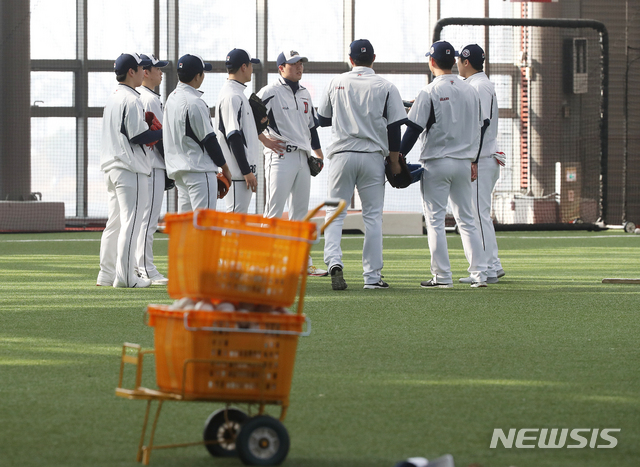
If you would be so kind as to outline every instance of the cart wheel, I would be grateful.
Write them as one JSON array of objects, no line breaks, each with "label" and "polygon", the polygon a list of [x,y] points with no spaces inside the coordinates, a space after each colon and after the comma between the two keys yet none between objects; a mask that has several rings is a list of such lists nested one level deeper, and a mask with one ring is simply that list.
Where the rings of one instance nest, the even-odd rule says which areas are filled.
[{"label": "cart wheel", "polygon": [[265,466],[278,465],[284,461],[288,453],[290,445],[290,441],[288,433],[283,424],[278,420],[272,417],[265,415],[260,415],[250,419],[243,425],[240,433],[237,439],[237,447],[238,455],[244,464]]},{"label": "cart wheel", "polygon": [[205,444],[206,448],[212,456],[221,457],[234,457],[238,455],[236,448],[236,440],[242,424],[249,418],[247,414],[238,409],[232,408],[221,409],[212,413],[208,418],[205,424],[203,435],[205,442],[212,441],[216,441],[216,444]]},{"label": "cart wheel", "polygon": [[633,222],[625,222],[624,227],[624,231],[627,233],[634,233],[636,226]]}]

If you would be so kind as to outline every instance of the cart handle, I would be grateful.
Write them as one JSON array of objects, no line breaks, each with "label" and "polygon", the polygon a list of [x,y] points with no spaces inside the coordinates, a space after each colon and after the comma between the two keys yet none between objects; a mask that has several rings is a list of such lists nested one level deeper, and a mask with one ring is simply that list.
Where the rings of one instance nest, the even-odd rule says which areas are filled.
[{"label": "cart handle", "polygon": [[238,332],[260,334],[292,335],[307,337],[311,334],[311,322],[309,318],[305,316],[306,331],[301,332],[284,330],[252,329],[233,328],[225,327],[192,327],[189,323],[189,312],[185,312],[183,320],[185,329],[189,331],[210,331],[233,332]]},{"label": "cart handle", "polygon": [[324,231],[345,208],[347,204],[345,200],[336,198],[332,198],[326,200],[322,203],[310,211],[305,217],[302,221],[305,222],[309,221],[321,208],[325,206],[332,207],[336,207],[335,212],[325,222],[320,229],[320,233],[324,233]]},{"label": "cart handle", "polygon": [[[245,230],[214,226],[203,226],[198,223],[198,217],[202,209],[195,209],[193,217],[193,227],[199,230],[213,230],[241,234],[272,238],[295,241],[304,242],[311,244],[317,244],[320,240],[320,235],[316,234],[313,240],[297,237],[274,234],[273,233],[249,231]],[[317,226],[317,230],[321,235],[322,231],[321,228]],[[261,227],[265,224],[252,224]]]}]

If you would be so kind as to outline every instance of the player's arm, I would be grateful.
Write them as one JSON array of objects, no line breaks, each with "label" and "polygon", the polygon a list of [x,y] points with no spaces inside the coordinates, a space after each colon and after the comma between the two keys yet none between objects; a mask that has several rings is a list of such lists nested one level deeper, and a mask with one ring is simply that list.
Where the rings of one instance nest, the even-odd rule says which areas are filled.
[{"label": "player's arm", "polygon": [[150,130],[145,118],[142,102],[138,100],[132,105],[127,105],[126,113],[123,122],[124,132],[123,132],[131,144],[148,144],[162,139],[162,130]]},{"label": "player's arm", "polygon": [[148,129],[142,133],[137,135],[129,140],[131,144],[147,144],[155,142],[162,139],[162,130],[152,130]]},{"label": "player's arm", "polygon": [[435,122],[435,114],[429,94],[425,92],[420,92],[410,110],[408,116],[407,127],[400,146],[400,153],[405,154],[409,153],[417,141],[420,135],[424,131],[428,131]]},{"label": "player's arm", "polygon": [[321,98],[320,104],[318,106],[317,115],[318,123],[320,127],[328,127],[332,125],[332,116],[333,114],[331,101],[330,90],[333,89],[333,80],[329,85],[327,89],[323,94]]},{"label": "player's arm", "polygon": [[244,137],[242,133],[237,131],[227,137],[228,144],[237,162],[239,168],[245,180],[248,189],[255,192],[257,188],[257,179],[253,173],[247,159],[244,143]]},{"label": "player's arm", "polygon": [[272,151],[278,153],[279,155],[283,155],[285,150],[285,143],[279,140],[273,138],[269,136],[263,132],[264,133],[258,134],[258,138],[263,145]]}]

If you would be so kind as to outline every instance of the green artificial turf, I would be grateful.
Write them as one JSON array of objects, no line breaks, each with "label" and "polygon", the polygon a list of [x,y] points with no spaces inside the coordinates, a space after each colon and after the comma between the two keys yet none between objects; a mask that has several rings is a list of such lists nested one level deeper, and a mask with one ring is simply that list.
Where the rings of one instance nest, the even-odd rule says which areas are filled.
[{"label": "green artificial turf", "polygon": [[[640,277],[639,237],[618,232],[499,232],[500,257],[507,274],[499,284],[476,290],[456,282],[454,289],[424,290],[418,283],[430,277],[426,237],[385,237],[385,274],[390,290],[363,290],[361,260],[362,236],[345,236],[343,243],[347,291],[332,291],[329,278],[309,277],[304,310],[312,321],[312,336],[300,338],[286,424],[292,447],[284,465],[304,467],[389,467],[411,455],[435,458],[451,452],[458,467],[476,463],[486,467],[587,467],[640,465],[639,285],[601,284],[603,277]],[[121,289],[94,286],[98,270],[99,233],[0,235],[0,466],[133,466],[146,403],[115,397],[122,342],[132,342],[153,348],[153,329],[145,325],[143,313],[148,303],[171,303],[165,288]],[[615,449],[525,449],[489,448],[494,428],[620,428]],[[199,402],[172,402],[164,405],[155,442],[163,443],[199,441],[206,417],[221,404]],[[239,466],[239,459],[212,459],[203,447],[153,451],[151,466]],[[458,235],[448,236],[454,278],[465,276],[467,266]],[[159,234],[155,245],[157,267],[166,272],[167,237]],[[311,251],[317,266],[322,266],[322,242]],[[143,383],[155,388],[151,359]],[[280,410],[269,406],[268,412],[277,416]]]}]

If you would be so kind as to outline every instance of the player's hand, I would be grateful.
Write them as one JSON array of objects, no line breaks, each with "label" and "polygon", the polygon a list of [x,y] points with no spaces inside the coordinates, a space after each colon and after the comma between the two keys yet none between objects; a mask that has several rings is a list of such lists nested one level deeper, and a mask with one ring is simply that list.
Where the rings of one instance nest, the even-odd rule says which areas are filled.
[{"label": "player's hand", "polygon": [[471,180],[472,182],[476,180],[478,176],[478,164],[474,162],[474,163],[471,164]]},{"label": "player's hand", "polygon": [[283,155],[285,151],[286,147],[285,143],[282,141],[262,135],[260,139],[263,145],[272,151],[278,153],[279,155]]},{"label": "player's hand", "polygon": [[392,174],[395,175],[400,174],[402,170],[402,168],[399,162],[399,153],[397,152],[390,152],[389,155],[389,162]]},{"label": "player's hand", "polygon": [[252,192],[256,192],[258,183],[257,184],[257,179],[254,174],[250,172],[244,176],[246,183],[247,189],[251,190]]},{"label": "player's hand", "polygon": [[225,164],[221,167],[223,176],[226,178],[229,183],[230,186],[232,182],[232,176],[230,171],[228,167],[228,164]]},{"label": "player's hand", "polygon": [[503,152],[498,151],[492,155],[495,157],[496,162],[499,166],[504,167],[506,162],[506,154]]}]

